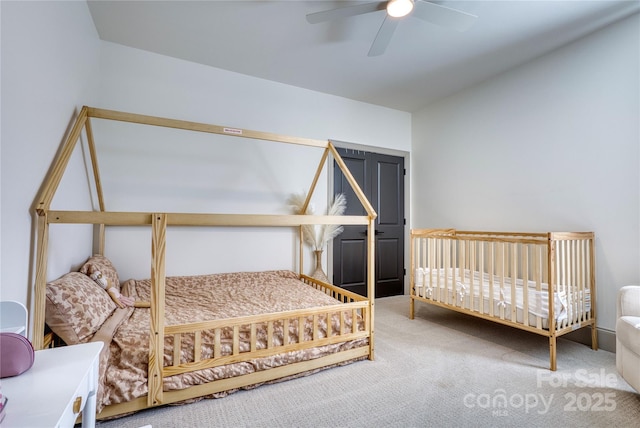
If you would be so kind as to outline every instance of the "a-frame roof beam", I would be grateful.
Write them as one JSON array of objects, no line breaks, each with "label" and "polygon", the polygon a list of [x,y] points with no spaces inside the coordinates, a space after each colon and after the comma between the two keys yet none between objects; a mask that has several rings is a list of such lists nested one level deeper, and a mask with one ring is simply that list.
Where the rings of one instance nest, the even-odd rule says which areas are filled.
[{"label": "a-frame roof beam", "polygon": [[364,194],[362,190],[353,176],[344,162],[344,161],[334,146],[330,141],[328,144],[329,149],[332,153],[337,164],[341,170],[343,174],[351,186],[355,193],[368,215],[375,219],[377,216],[377,214],[372,206]]},{"label": "a-frame roof beam", "polygon": [[256,139],[270,141],[326,148],[329,143],[324,140],[318,140],[295,137],[238,128],[234,128],[195,122],[165,118],[131,113],[121,112],[90,107],[87,107],[89,117],[156,126],[201,132]]},{"label": "a-frame roof beam", "polygon": [[66,169],[69,160],[78,141],[83,128],[87,119],[87,108],[83,107],[76,120],[69,136],[65,142],[59,155],[55,161],[54,165],[48,176],[45,180],[45,182],[37,199],[36,210],[39,214],[49,209],[54,196]]}]

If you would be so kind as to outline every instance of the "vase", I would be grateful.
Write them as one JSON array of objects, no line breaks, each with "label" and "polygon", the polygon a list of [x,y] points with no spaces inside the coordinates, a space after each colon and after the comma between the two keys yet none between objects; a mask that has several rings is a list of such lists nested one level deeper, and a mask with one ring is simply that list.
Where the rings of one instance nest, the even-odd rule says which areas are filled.
[{"label": "vase", "polygon": [[319,280],[328,283],[329,281],[327,277],[322,268],[322,260],[323,250],[314,250],[316,267],[315,268],[314,272],[312,273],[311,277]]}]

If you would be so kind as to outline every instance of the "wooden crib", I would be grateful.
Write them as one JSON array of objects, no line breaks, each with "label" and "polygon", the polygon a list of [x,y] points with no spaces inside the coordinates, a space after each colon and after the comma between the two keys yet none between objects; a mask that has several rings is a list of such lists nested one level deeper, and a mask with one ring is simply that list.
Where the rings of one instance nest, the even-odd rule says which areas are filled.
[{"label": "wooden crib", "polygon": [[556,371],[556,341],[559,336],[584,327],[591,327],[592,349],[597,350],[595,295],[594,233],[588,232],[519,233],[497,232],[459,231],[452,229],[413,229],[411,233],[411,272],[410,319],[414,318],[416,301],[428,303],[549,337],[551,371]]}]

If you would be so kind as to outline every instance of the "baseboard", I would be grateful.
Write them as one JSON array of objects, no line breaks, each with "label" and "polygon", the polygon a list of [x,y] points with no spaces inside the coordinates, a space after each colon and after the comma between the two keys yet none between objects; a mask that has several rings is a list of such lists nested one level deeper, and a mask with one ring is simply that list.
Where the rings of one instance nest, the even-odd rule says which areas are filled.
[{"label": "baseboard", "polygon": [[[615,353],[616,341],[615,332],[608,330],[597,328],[598,348],[607,351]],[[564,338],[580,343],[591,346],[591,328],[583,328],[562,336]]]}]

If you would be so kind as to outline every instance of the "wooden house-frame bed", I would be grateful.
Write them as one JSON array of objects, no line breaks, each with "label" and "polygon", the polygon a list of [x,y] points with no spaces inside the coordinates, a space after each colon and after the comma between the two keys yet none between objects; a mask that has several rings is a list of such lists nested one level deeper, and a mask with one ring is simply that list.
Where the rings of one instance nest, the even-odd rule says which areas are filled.
[{"label": "wooden house-frame bed", "polygon": [[[48,346],[44,323],[54,331],[51,310],[56,294],[65,295],[86,285],[89,261],[97,262],[105,275],[112,267],[104,256],[106,229],[110,226],[131,226],[151,228],[151,264],[149,277],[120,284],[123,295],[133,296],[147,304],[140,307],[111,308],[101,319],[92,312],[88,323],[95,324],[88,333],[85,325],[64,326],[70,333],[67,340],[81,342],[101,339],[106,343],[101,360],[101,381],[112,361],[108,344],[115,342],[114,332],[123,328],[128,319],[139,317],[147,326],[143,336],[149,341],[143,348],[144,385],[139,393],[104,404],[98,403],[99,418],[110,417],[161,405],[183,402],[311,372],[323,368],[374,357],[374,223],[376,213],[331,142],[298,138],[255,131],[86,107],[81,110],[48,175],[36,202],[37,240],[32,341],[36,350]],[[354,191],[366,214],[359,216],[150,212],[108,211],[105,206],[92,127],[93,120],[117,121],[137,125],[144,125],[323,148],[321,158],[306,197],[305,208],[309,204],[323,169],[330,159],[334,159]],[[278,309],[268,311],[258,308],[248,314],[221,315],[210,319],[190,317],[189,311],[173,310],[171,300],[185,282],[190,286],[234,286],[234,282],[266,284],[258,273],[220,274],[173,278],[165,275],[165,260],[168,228],[175,227],[288,227],[299,231],[298,272],[274,272],[260,273],[271,279],[283,277],[292,290],[308,289],[316,294],[301,308],[289,308],[287,304],[267,303]],[[304,274],[303,225],[366,225],[368,229],[367,252],[367,298]],[[49,282],[46,277],[50,228],[60,224],[78,224],[95,225],[94,248],[98,249],[81,269]],[[51,204],[73,151],[83,136],[86,140],[99,209],[83,211],[51,210]],[[74,308],[92,306],[91,310],[100,312],[104,296],[87,296],[84,288],[83,295],[91,303],[82,302]],[[235,373],[237,367],[261,364],[263,368]],[[259,306],[267,304],[256,299],[242,304]],[[56,316],[65,316],[64,302],[57,302],[62,305]],[[235,375],[218,374],[226,368]],[[114,269],[113,282],[120,282]],[[175,388],[166,386],[174,383],[181,384]],[[212,310],[207,304],[202,313]]]},{"label": "wooden house-frame bed", "polygon": [[550,369],[556,371],[556,342],[558,337],[584,327],[591,327],[591,347],[597,350],[597,339],[595,301],[595,274],[594,233],[588,232],[523,233],[464,231],[452,229],[412,229],[411,234],[411,278],[410,319],[415,317],[415,302],[428,303],[549,337]]}]

